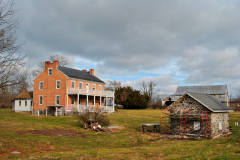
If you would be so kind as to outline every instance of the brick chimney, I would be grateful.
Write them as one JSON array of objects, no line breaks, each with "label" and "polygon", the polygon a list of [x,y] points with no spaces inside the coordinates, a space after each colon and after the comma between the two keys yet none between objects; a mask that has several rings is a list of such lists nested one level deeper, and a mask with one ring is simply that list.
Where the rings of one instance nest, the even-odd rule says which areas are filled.
[{"label": "brick chimney", "polygon": [[87,72],[87,70],[82,70],[83,72]]},{"label": "brick chimney", "polygon": [[54,61],[53,62],[53,67],[56,68],[59,66],[59,62],[60,61],[56,60]]},{"label": "brick chimney", "polygon": [[51,61],[45,61],[45,70],[49,68],[50,62]]},{"label": "brick chimney", "polygon": [[53,63],[50,63],[50,61],[45,61],[45,69],[52,68],[57,68],[59,66],[59,62],[60,61],[57,60],[53,61]]},{"label": "brick chimney", "polygon": [[24,91],[28,91],[24,88],[22,88],[20,92],[21,93],[26,92]]},{"label": "brick chimney", "polygon": [[94,69],[90,69],[89,72],[90,74],[94,75]]}]

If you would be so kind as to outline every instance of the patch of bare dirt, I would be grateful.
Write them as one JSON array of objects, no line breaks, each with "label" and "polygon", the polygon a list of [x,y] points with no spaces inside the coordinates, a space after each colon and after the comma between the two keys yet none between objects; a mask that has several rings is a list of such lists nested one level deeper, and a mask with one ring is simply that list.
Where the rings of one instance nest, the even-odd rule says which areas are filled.
[{"label": "patch of bare dirt", "polygon": [[24,134],[40,135],[49,136],[78,136],[85,137],[86,135],[80,132],[76,132],[72,130],[68,130],[54,129],[47,129],[45,130],[35,130],[21,131],[17,131],[17,133],[21,135]]}]

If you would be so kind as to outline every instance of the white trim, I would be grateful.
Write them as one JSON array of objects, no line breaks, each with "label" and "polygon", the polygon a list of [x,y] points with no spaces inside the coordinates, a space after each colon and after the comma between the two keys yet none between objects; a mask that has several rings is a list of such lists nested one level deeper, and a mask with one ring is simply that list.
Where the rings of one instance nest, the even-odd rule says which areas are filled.
[{"label": "white trim", "polygon": [[[48,76],[50,76],[53,74],[53,69],[51,68],[48,68]],[[51,75],[49,74],[49,70],[51,69]]]},{"label": "white trim", "polygon": [[[42,90],[43,90],[43,82],[45,81],[39,81],[39,90]],[[42,89],[41,88],[41,82],[42,84]]]},{"label": "white trim", "polygon": [[[56,80],[56,89],[60,89],[61,80]],[[59,81],[59,88],[57,88],[58,84],[57,84]]]},{"label": "white trim", "polygon": [[[60,95],[56,95],[55,98],[56,96],[55,101],[56,99],[55,104],[58,105],[60,105]],[[57,96],[59,96],[59,101],[58,99],[59,103],[57,104]]]},{"label": "white trim", "polygon": [[[43,104],[43,95],[39,95],[39,105],[41,105]],[[42,103],[40,104],[40,97],[42,97]]]}]

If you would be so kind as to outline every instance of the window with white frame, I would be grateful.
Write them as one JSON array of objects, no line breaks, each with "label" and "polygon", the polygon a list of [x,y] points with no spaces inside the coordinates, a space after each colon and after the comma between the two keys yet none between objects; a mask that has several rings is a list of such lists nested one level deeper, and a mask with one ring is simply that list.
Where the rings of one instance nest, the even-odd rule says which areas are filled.
[{"label": "window with white frame", "polygon": [[25,108],[27,105],[27,101],[25,101]]},{"label": "window with white frame", "polygon": [[52,68],[48,68],[48,75],[50,75],[51,77],[52,73]]},{"label": "window with white frame", "polygon": [[39,96],[39,105],[42,105],[43,97],[44,96]]},{"label": "window with white frame", "polygon": [[60,80],[57,80],[56,83],[56,89],[60,89]]},{"label": "window with white frame", "polygon": [[100,84],[99,86],[99,90],[102,90],[102,86]]},{"label": "window with white frame", "polygon": [[59,105],[60,103],[60,95],[56,95],[56,105]]},{"label": "window with white frame", "polygon": [[73,94],[71,97],[71,104],[74,104],[75,98]]},{"label": "window with white frame", "polygon": [[79,89],[82,89],[82,82],[79,82]]},{"label": "window with white frame", "polygon": [[40,82],[40,84],[39,89],[42,90],[43,90],[43,82]]},{"label": "window with white frame", "polygon": [[75,82],[73,80],[71,86],[73,88],[75,88]]},{"label": "window with white frame", "polygon": [[19,106],[21,106],[21,101],[19,101]]},{"label": "window with white frame", "polygon": [[95,91],[96,87],[95,83],[94,85],[93,83],[93,91]]},{"label": "window with white frame", "polygon": [[199,130],[200,128],[200,121],[194,121],[194,130]]}]

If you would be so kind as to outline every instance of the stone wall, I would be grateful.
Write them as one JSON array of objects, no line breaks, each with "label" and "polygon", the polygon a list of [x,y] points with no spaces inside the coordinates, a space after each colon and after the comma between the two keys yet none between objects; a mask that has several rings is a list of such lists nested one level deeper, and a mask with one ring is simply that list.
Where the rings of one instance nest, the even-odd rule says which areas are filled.
[{"label": "stone wall", "polygon": [[218,112],[220,113],[212,113],[211,116],[211,129],[212,137],[214,137],[220,134],[225,134],[229,132],[229,113],[222,113]]}]

